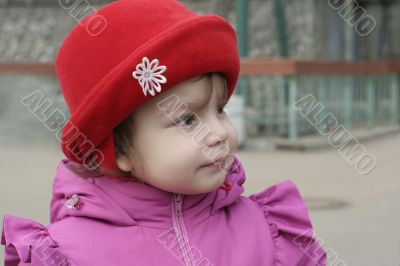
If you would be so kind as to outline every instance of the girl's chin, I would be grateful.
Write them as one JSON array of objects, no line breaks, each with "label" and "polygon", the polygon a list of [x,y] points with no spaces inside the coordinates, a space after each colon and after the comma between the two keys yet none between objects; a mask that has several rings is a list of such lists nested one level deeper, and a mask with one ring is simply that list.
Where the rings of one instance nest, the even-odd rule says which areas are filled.
[{"label": "girl's chin", "polygon": [[217,189],[224,183],[226,175],[223,171],[219,169],[215,170],[208,169],[197,172],[194,178],[193,182],[186,183],[186,185],[181,187],[177,188],[179,186],[158,186],[159,189],[173,193],[190,195],[207,193]]},{"label": "girl's chin", "polygon": [[182,191],[181,194],[191,195],[207,193],[211,192],[217,189],[223,184],[224,180],[223,179],[221,180],[215,180],[215,182],[211,182],[200,184],[194,186],[190,189]]}]

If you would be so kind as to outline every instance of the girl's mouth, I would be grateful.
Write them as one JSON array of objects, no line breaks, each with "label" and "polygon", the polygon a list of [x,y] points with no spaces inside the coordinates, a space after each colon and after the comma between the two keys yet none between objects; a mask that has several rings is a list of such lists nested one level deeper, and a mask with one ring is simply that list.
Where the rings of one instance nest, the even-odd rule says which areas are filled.
[{"label": "girl's mouth", "polygon": [[224,157],[222,158],[221,158],[215,161],[208,164],[201,166],[204,167],[215,167],[217,168],[225,162],[226,158]]}]

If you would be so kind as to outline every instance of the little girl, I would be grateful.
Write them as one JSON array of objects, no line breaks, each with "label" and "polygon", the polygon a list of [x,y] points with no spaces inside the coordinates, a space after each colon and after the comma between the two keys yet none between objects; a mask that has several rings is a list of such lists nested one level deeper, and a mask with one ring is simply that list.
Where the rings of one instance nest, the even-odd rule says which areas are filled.
[{"label": "little girl", "polygon": [[5,247],[5,265],[75,265],[79,266],[148,265],[222,265],[226,266],[289,265],[325,265],[325,253],[316,240],[305,204],[294,183],[285,180],[249,197],[242,196],[245,172],[237,154],[237,134],[224,108],[233,93],[239,74],[239,60],[235,31],[227,21],[216,15],[198,15],[174,0],[153,1],[145,0],[120,0],[107,5],[82,20],[63,42],[56,60],[56,69],[61,88],[70,112],[70,119],[62,129],[62,149],[67,158],[60,162],[53,186],[51,205],[51,224],[46,226],[31,220],[5,214],[1,242]]}]

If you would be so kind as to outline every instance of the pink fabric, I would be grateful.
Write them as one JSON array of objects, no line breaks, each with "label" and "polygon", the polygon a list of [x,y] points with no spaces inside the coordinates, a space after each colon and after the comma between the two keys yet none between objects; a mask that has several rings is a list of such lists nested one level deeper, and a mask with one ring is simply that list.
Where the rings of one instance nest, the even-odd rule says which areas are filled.
[{"label": "pink fabric", "polygon": [[[326,265],[326,254],[315,239],[307,208],[293,181],[285,180],[249,197],[242,196],[245,173],[238,156],[225,179],[233,186],[231,192],[219,189],[209,193],[194,195],[184,195],[182,201],[181,221],[188,243],[177,237],[173,224],[175,195],[144,184],[111,179],[104,176],[85,180],[72,173],[66,166],[67,160],[60,161],[53,186],[53,197],[51,203],[51,223],[46,227],[34,221],[5,214],[3,223],[2,242],[5,247],[5,265],[76,265],[80,266],[93,265],[168,265],[227,265],[231,266],[256,265],[306,265]],[[81,205],[77,210],[65,207],[69,199],[74,194],[78,194]],[[180,243],[186,243],[183,249]]]}]

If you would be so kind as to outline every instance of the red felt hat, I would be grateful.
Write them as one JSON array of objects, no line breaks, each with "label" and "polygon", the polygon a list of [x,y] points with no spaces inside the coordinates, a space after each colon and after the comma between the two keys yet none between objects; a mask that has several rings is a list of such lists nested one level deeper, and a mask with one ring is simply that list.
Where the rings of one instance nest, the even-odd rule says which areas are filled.
[{"label": "red felt hat", "polygon": [[226,79],[229,99],[234,92],[239,73],[239,58],[235,31],[227,21],[218,15],[197,15],[176,0],[151,1],[147,0],[121,0],[109,4],[86,17],[75,26],[63,42],[56,60],[56,71],[62,91],[70,112],[70,118],[62,130],[62,149],[67,158],[88,167],[101,167],[112,170],[117,170],[114,152],[113,129],[124,119],[146,102],[183,81],[208,72],[222,72]]}]

